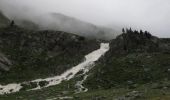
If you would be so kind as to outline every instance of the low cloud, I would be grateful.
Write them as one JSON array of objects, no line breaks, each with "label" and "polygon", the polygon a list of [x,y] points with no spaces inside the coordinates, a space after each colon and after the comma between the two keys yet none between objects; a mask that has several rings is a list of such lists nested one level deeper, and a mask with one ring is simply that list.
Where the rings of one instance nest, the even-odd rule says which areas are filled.
[{"label": "low cloud", "polygon": [[45,17],[44,14],[49,13],[54,13],[52,12],[60,13],[77,18],[78,19],[98,25],[100,25],[113,28],[114,29],[121,29],[121,27],[131,27],[135,29],[141,29],[150,31],[152,33],[157,36],[162,37],[170,37],[170,19],[169,21],[170,15],[170,1],[168,0],[1,0],[0,3],[0,10],[5,13],[5,15],[9,17],[11,19],[17,18],[24,19],[29,19],[33,21],[37,21],[41,17]]}]

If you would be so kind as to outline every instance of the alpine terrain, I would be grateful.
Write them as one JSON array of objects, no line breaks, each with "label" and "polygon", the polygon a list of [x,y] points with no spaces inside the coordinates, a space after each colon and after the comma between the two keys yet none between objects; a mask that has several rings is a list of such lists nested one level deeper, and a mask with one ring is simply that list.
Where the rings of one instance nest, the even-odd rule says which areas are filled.
[{"label": "alpine terrain", "polygon": [[[147,31],[139,30],[134,30],[130,28],[122,29],[122,33],[116,36],[117,33],[111,29],[94,25],[59,13],[51,13],[46,17],[45,16],[40,19],[48,22],[44,23],[33,22],[29,20],[11,19],[0,12],[0,100],[170,100],[170,38],[161,38],[154,36]],[[55,19],[52,24],[49,20],[43,19],[49,17]]]}]

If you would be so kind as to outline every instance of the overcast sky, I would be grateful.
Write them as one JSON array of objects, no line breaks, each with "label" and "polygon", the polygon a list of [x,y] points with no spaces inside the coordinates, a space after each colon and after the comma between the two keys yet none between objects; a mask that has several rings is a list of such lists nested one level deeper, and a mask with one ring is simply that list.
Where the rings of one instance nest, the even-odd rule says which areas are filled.
[{"label": "overcast sky", "polygon": [[26,15],[38,16],[41,13],[56,12],[65,14],[69,16],[75,17],[81,20],[89,22],[94,24],[106,26],[114,28],[121,27],[129,27],[131,26],[132,28],[148,30],[149,31],[155,35],[162,37],[170,37],[170,0],[0,0],[0,9],[5,12],[5,14],[9,16],[16,17]]}]

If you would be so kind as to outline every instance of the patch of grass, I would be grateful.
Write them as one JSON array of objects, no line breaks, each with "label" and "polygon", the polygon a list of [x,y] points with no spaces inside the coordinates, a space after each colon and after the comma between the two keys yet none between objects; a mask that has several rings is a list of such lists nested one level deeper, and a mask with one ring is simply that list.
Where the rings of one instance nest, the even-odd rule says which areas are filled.
[{"label": "patch of grass", "polygon": [[[74,85],[78,78],[77,79],[73,79],[69,81],[65,81],[61,84],[54,86],[46,88],[40,89],[42,90],[30,91],[22,91],[17,93],[6,95],[0,96],[0,100],[44,100],[53,98],[62,97],[66,96],[73,97],[73,100],[97,100],[95,99],[104,100],[114,100],[117,98],[124,96],[129,93],[133,91],[138,91],[143,94],[135,100],[155,100],[159,99],[164,100],[169,100],[170,91],[170,87],[167,87],[169,83],[169,81],[163,81],[159,83],[151,83],[140,85],[133,89],[125,88],[127,87],[119,88],[101,89],[97,89],[89,90],[88,92],[84,93],[75,94],[75,89]],[[161,88],[155,88],[155,84],[157,84],[156,87],[160,87],[161,85]],[[165,88],[166,87],[168,88]]]},{"label": "patch of grass", "polygon": [[115,57],[114,56],[105,61],[98,64],[94,67],[90,73],[90,75],[87,80],[85,84],[90,88],[94,89],[98,88],[102,88],[106,89],[119,86],[129,86],[132,84],[145,84],[149,82],[158,82],[162,80],[169,80],[170,76],[170,72],[168,71],[170,68],[170,56],[169,54],[159,53],[132,53],[134,54],[129,54],[125,56]]}]

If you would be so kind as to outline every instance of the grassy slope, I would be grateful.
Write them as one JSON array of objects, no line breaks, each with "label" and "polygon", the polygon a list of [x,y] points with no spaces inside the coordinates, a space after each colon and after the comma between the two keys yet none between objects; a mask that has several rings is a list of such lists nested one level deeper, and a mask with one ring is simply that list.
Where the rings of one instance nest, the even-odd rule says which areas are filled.
[{"label": "grassy slope", "polygon": [[[90,90],[86,93],[74,94],[75,87],[74,86],[76,79],[70,80],[72,81],[65,82],[57,86],[51,87],[36,91],[31,91],[27,92],[25,91],[21,91],[21,92],[8,95],[0,96],[0,99],[5,100],[12,100],[10,99],[17,100],[40,100],[38,99],[44,100],[58,97],[63,96],[69,96],[73,97],[73,100],[114,100],[117,98],[125,96],[129,93],[133,91],[138,91],[142,93],[142,95],[132,100],[169,100],[170,98],[170,86],[169,75],[170,75],[168,71],[170,63],[167,61],[170,61],[170,54],[165,52],[156,52],[152,53],[131,53],[123,56],[119,56],[113,57],[109,59],[104,59],[110,61],[110,62],[103,64],[105,63],[100,63],[91,71],[90,75],[91,75],[85,85]],[[63,91],[67,91],[67,93],[63,93]]]},{"label": "grassy slope", "polygon": [[170,51],[169,53],[170,46],[166,45],[169,43],[167,39],[166,40],[162,40],[153,36],[144,33],[140,33],[131,31],[132,32],[126,33],[125,33],[119,36],[114,40],[111,43],[111,48],[109,52],[105,55],[105,58],[101,59],[101,60],[91,72],[91,74],[86,83],[88,87],[93,89],[102,88],[106,89],[114,87],[120,87],[129,86],[137,84],[145,84],[151,82],[158,82],[164,80],[170,80]]},{"label": "grassy slope", "polygon": [[[75,100],[96,100],[96,98],[100,98],[102,100],[113,100],[118,97],[123,96],[127,93],[133,91],[139,91],[143,93],[142,97],[135,99],[136,100],[170,100],[170,86],[169,82],[170,72],[167,70],[170,69],[170,54],[167,52],[151,52],[153,53],[143,52],[137,53],[131,53],[124,55],[112,56],[108,59],[104,59],[104,62],[98,64],[91,72],[87,82],[86,82],[85,86],[90,89],[88,93],[75,94],[73,93],[75,89],[74,85],[76,80],[69,81],[57,86],[51,87],[36,91],[21,91],[21,92],[8,95],[0,96],[0,100],[44,100],[49,98],[53,98],[59,95],[62,96],[73,96]],[[48,42],[52,38],[56,38],[64,35],[54,35],[55,33],[48,38],[45,35],[46,32],[33,32],[24,30],[16,29],[1,29],[1,40],[3,40],[3,48],[1,44],[1,51],[7,55],[11,59],[15,62],[13,67],[10,72],[4,73],[0,76],[0,80],[7,82],[11,82],[15,80],[20,81],[27,80],[40,77],[45,77],[53,73],[53,75],[56,74],[57,70],[62,70],[60,66],[57,69],[55,65],[59,65],[64,66],[69,63],[70,65],[79,63],[83,57],[86,52],[92,51],[84,47],[78,50],[84,50],[79,53],[74,48],[70,50],[75,53],[69,52],[68,54],[68,50],[65,51],[64,47],[67,46],[73,47],[74,40],[70,42],[70,41],[64,43],[62,49],[53,59],[48,59],[47,52],[49,49],[50,51],[53,44]],[[22,46],[22,40],[30,42],[25,42],[27,47]],[[90,41],[88,42],[82,42],[88,44],[95,41]],[[63,91],[70,91],[67,93],[63,95]],[[167,39],[163,41],[169,43]],[[2,34],[5,32],[10,34]],[[40,40],[36,38],[40,36]],[[38,49],[42,49],[41,53]],[[69,58],[75,58],[73,59],[67,59]],[[55,69],[54,74],[53,72],[54,68]],[[45,39],[46,41],[41,41]],[[47,43],[49,45],[44,45]],[[92,47],[96,44],[93,44]],[[63,70],[68,69],[64,68]],[[77,48],[76,44],[75,48]]]},{"label": "grassy slope", "polygon": [[1,71],[0,79],[0,83],[7,83],[23,81],[39,78],[43,78],[45,77],[52,76],[60,74],[66,70],[67,69],[74,66],[81,62],[84,58],[84,56],[94,50],[95,50],[99,48],[99,43],[98,43],[94,40],[89,40],[72,34],[56,31],[30,31],[26,30],[16,27],[10,27],[6,28],[0,29],[0,41],[1,39],[0,51],[4,54],[13,62],[13,66],[9,72],[5,72]]},{"label": "grassy slope", "polygon": [[[169,100],[170,98],[170,88],[161,88],[165,86],[170,86],[169,81],[168,82],[156,83],[159,85],[155,85],[155,83],[146,84],[144,85],[140,85],[137,87],[133,89],[125,88],[117,88],[103,89],[91,90],[86,93],[74,94],[74,80],[72,80],[68,82],[64,82],[64,83],[57,86],[49,87],[50,88],[45,88],[41,90],[33,91],[23,91],[16,93],[8,95],[0,96],[0,100],[43,100],[52,99],[52,98],[68,96],[73,97],[73,100],[114,100],[120,97],[122,97],[129,93],[130,93],[133,91],[139,91],[142,95],[133,99],[129,99],[132,100]],[[59,99],[55,99],[53,100],[57,100]],[[69,84],[69,89],[68,87]]]},{"label": "grassy slope", "polygon": [[132,53],[134,54],[129,54],[125,56],[121,57],[111,57],[107,63],[103,65],[103,63],[98,64],[93,70],[91,75],[88,80],[86,84],[90,87],[95,88],[101,88],[99,87],[108,88],[124,85],[143,84],[150,82],[154,82],[162,80],[170,80],[170,72],[168,71],[170,68],[170,54],[158,53]]}]

